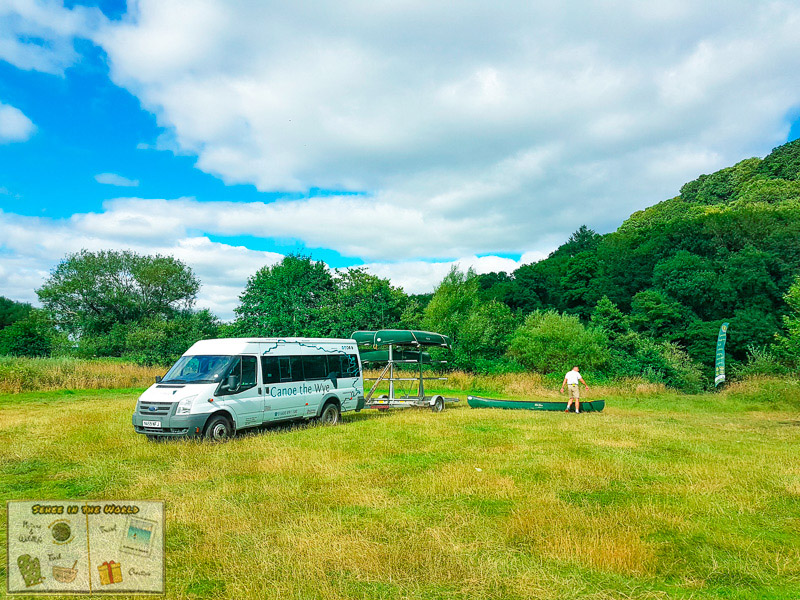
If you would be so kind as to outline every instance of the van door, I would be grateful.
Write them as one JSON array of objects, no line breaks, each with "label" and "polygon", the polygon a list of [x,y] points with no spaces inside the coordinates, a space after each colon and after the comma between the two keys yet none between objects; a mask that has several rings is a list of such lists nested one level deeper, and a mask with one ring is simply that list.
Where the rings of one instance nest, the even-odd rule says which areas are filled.
[{"label": "van door", "polygon": [[310,354],[302,357],[306,387],[306,394],[304,407],[306,416],[313,416],[318,414],[324,397],[336,389],[330,377],[332,375],[336,376],[338,372],[338,365],[334,364],[332,370],[329,364],[329,358],[334,358],[324,354]]},{"label": "van door", "polygon": [[229,389],[227,380],[222,382],[219,393],[221,403],[230,409],[235,417],[237,429],[261,425],[262,419],[263,405],[264,401],[262,392],[258,385],[258,361],[256,356],[243,355],[236,357],[227,373],[226,378],[232,375],[237,377],[238,384],[234,389]]},{"label": "van door", "polygon": [[264,380],[264,398],[262,422],[266,423],[276,421],[298,418],[304,415],[305,396],[302,362],[299,356],[262,356],[261,361]]}]

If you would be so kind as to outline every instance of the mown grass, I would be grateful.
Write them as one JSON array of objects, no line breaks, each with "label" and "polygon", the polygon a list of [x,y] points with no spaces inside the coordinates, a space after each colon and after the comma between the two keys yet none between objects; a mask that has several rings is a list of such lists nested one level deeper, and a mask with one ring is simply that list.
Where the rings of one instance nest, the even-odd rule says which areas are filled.
[{"label": "mown grass", "polygon": [[470,409],[463,403],[440,414],[419,410],[349,414],[338,427],[281,427],[239,437],[225,444],[189,442],[151,443],[133,433],[129,418],[138,392],[133,390],[29,393],[0,396],[0,489],[5,499],[117,498],[165,499],[167,504],[167,598],[492,598],[800,598],[800,407],[797,381],[763,380],[740,383],[720,393],[686,396],[659,391],[631,394],[617,389],[604,413],[582,415]]}]

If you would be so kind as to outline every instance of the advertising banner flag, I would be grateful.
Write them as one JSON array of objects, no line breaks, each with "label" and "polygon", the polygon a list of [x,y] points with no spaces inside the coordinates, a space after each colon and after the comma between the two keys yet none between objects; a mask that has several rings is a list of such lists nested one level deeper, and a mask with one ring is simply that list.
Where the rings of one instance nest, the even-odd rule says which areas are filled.
[{"label": "advertising banner flag", "polygon": [[725,322],[721,327],[718,336],[716,351],[715,372],[715,387],[725,381],[725,347],[729,323]]}]

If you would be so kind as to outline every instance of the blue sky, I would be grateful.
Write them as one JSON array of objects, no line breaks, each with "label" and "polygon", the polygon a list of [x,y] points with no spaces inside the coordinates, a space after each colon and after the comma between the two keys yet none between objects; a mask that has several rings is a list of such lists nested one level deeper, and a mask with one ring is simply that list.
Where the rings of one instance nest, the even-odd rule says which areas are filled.
[{"label": "blue sky", "polygon": [[121,248],[174,254],[192,266],[204,283],[198,302],[228,319],[248,276],[290,252],[305,252],[337,269],[360,264],[413,292],[430,291],[453,263],[483,271],[508,270],[543,257],[583,223],[601,232],[614,230],[630,213],[676,194],[682,183],[800,136],[800,10],[791,1],[758,6],[743,2],[700,7],[686,1],[644,12],[634,1],[600,9],[592,3],[573,2],[557,10],[513,1],[500,8],[475,4],[457,14],[441,6],[316,3],[295,5],[214,1],[186,5],[170,0],[142,0],[136,3],[17,0],[0,13],[0,294],[35,303],[35,289],[64,255],[82,249]]}]

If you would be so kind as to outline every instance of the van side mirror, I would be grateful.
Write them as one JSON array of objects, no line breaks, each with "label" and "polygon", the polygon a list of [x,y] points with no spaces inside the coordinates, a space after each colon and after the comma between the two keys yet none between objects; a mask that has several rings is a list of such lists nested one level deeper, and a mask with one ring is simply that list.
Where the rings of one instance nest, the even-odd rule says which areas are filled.
[{"label": "van side mirror", "polygon": [[337,389],[338,385],[337,373],[335,372],[331,372],[328,376],[328,378],[332,383],[334,389]]},{"label": "van side mirror", "polygon": [[228,389],[232,391],[237,389],[239,386],[239,380],[238,376],[234,375],[230,375],[227,380],[227,385]]},{"label": "van side mirror", "polygon": [[156,376],[155,379],[155,383],[161,383],[162,379],[163,379],[162,376]]}]

